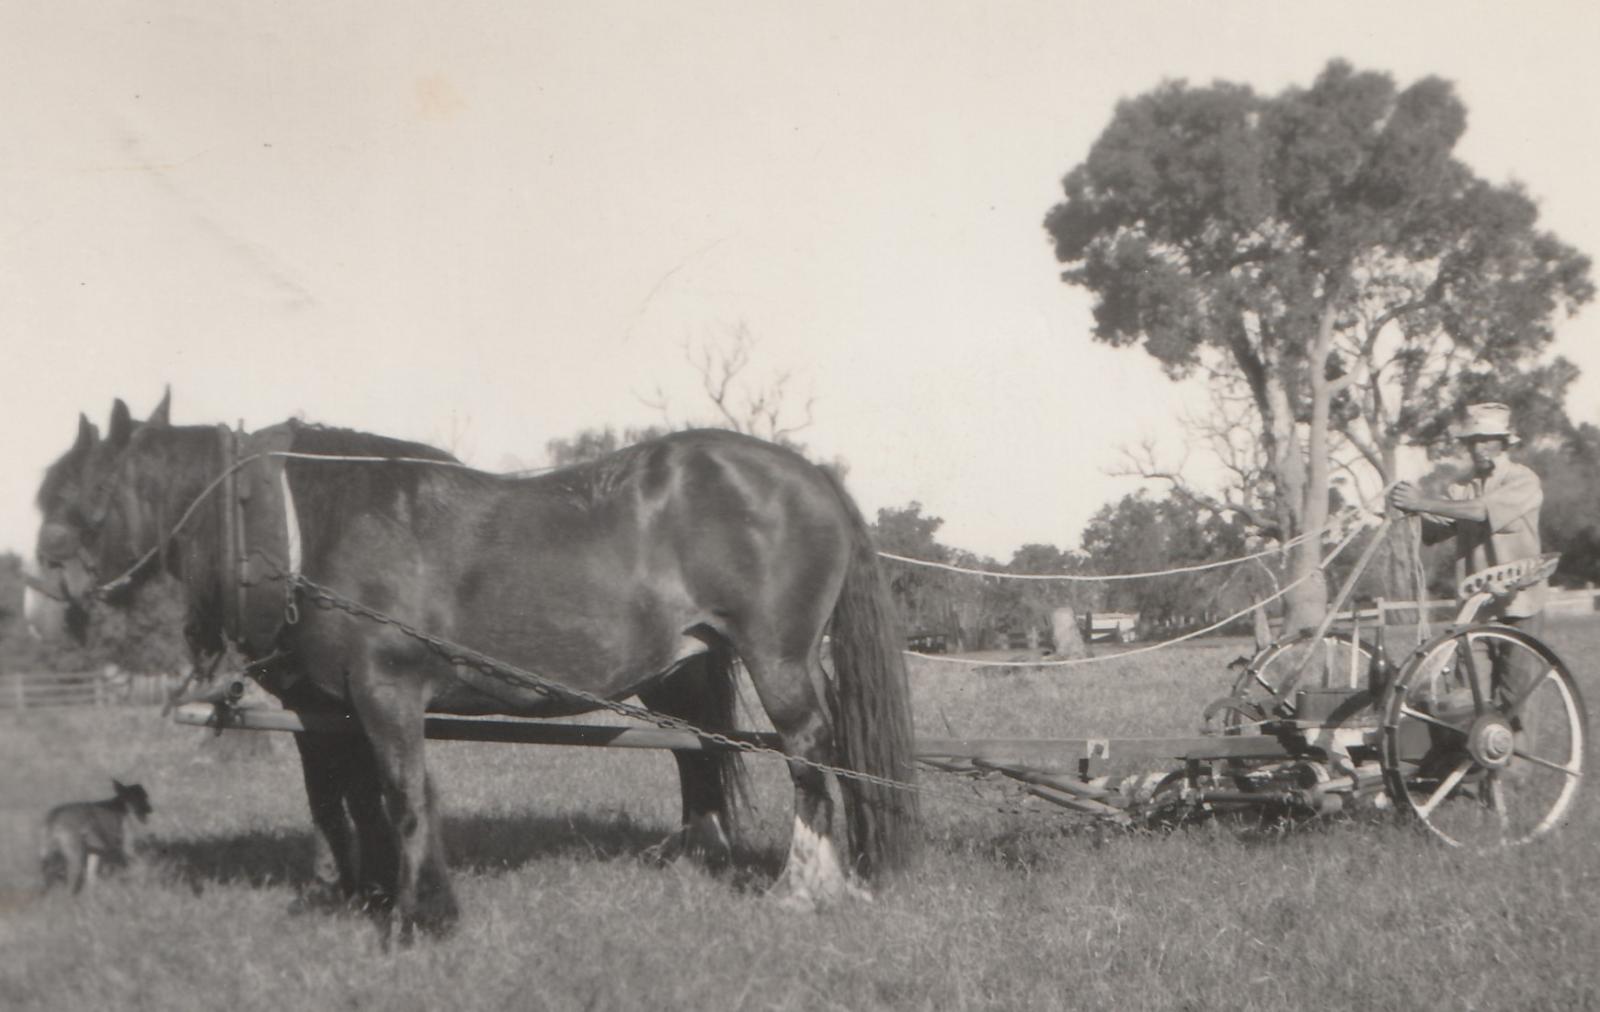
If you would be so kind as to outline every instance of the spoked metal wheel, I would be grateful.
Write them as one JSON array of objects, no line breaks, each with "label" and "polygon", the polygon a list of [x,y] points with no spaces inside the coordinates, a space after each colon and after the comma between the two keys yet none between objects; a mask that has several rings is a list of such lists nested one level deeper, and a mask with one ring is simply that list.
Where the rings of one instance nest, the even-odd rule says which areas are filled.
[{"label": "spoked metal wheel", "polygon": [[1345,633],[1329,632],[1318,638],[1312,631],[1305,631],[1262,649],[1239,673],[1232,688],[1231,699],[1237,703],[1222,714],[1223,726],[1236,726],[1249,720],[1268,717],[1264,707],[1279,691],[1287,678],[1306,664],[1298,685],[1305,688],[1328,688],[1357,687],[1364,683],[1370,662],[1369,650],[1360,640]]},{"label": "spoked metal wheel", "polygon": [[1399,810],[1412,812],[1433,833],[1451,845],[1474,847],[1523,844],[1557,827],[1574,806],[1585,769],[1587,749],[1587,717],[1578,688],[1565,664],[1537,638],[1508,627],[1481,623],[1443,634],[1422,648],[1402,672],[1385,699],[1381,743],[1382,762],[1390,794]]}]

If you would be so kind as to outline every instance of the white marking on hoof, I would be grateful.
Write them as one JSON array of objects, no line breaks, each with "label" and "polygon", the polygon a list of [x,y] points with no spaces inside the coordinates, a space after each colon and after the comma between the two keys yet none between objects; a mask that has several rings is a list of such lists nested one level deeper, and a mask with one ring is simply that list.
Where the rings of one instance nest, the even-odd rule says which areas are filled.
[{"label": "white marking on hoof", "polygon": [[872,902],[872,894],[846,873],[838,859],[832,840],[817,833],[797,816],[794,822],[790,851],[783,872],[771,891],[782,908],[799,912],[811,912],[828,905],[848,899]]},{"label": "white marking on hoof", "polygon": [[732,860],[732,844],[717,813],[711,812],[694,815],[682,831],[684,839],[684,851],[691,857],[713,867],[724,865]]}]

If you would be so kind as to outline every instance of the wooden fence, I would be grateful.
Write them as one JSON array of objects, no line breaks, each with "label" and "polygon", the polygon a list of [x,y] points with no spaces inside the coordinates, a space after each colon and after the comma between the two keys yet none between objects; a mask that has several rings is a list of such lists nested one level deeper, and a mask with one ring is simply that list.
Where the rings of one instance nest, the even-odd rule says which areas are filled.
[{"label": "wooden fence", "polygon": [[48,707],[71,706],[148,705],[162,703],[176,679],[174,675],[118,673],[109,677],[101,672],[76,672],[72,673],[22,673],[0,674],[0,709],[26,710]]}]

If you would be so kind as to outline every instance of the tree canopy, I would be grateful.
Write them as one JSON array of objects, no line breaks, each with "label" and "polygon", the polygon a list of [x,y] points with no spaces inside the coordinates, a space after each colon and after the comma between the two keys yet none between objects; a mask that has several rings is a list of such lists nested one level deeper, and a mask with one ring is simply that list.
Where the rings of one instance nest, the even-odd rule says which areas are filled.
[{"label": "tree canopy", "polygon": [[[1064,176],[1065,197],[1044,219],[1066,282],[1094,293],[1095,338],[1116,346],[1142,346],[1175,379],[1202,372],[1249,407],[1264,480],[1221,501],[1273,538],[1286,539],[1326,523],[1334,450],[1344,445],[1388,480],[1400,441],[1438,439],[1463,401],[1491,396],[1520,402],[1527,417],[1552,421],[1575,370],[1561,359],[1545,361],[1556,321],[1593,297],[1589,259],[1538,226],[1538,207],[1518,184],[1496,185],[1478,178],[1454,153],[1467,124],[1466,110],[1448,82],[1430,76],[1399,90],[1390,77],[1333,60],[1310,86],[1263,97],[1242,84],[1218,83],[1198,89],[1176,81],[1120,103],[1085,160]],[[1311,580],[1292,598],[1296,625],[1316,620],[1325,604],[1325,586]],[[1314,542],[1296,554],[1294,573],[1309,573],[1317,558]]]}]

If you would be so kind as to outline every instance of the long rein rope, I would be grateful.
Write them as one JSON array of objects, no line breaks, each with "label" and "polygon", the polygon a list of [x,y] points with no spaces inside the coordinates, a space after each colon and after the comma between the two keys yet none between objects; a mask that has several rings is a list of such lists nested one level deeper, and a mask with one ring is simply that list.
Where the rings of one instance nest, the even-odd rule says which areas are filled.
[{"label": "long rein rope", "polygon": [[228,480],[250,463],[271,457],[329,462],[366,463],[397,463],[429,465],[469,470],[476,470],[458,461],[440,460],[428,458],[314,454],[292,451],[273,450],[259,452],[236,459],[201,490],[164,536],[158,538],[157,543],[117,577],[95,588],[91,595],[103,599],[132,581],[143,568],[165,551],[210,496]]},{"label": "long rein rope", "polygon": [[[132,581],[141,570],[164,551],[197,512],[205,500],[241,469],[257,460],[272,457],[310,461],[356,463],[395,463],[477,470],[459,461],[401,456],[315,454],[284,450],[261,451],[235,460],[202,489],[166,535],[118,577],[94,589],[93,596],[104,598]],[[878,551],[881,558],[979,576],[1027,580],[1101,581],[1158,577],[1206,570],[1238,564],[1281,553],[1313,538],[1319,538],[1349,521],[1349,514],[1367,509],[1365,504],[1346,511],[1315,530],[1304,532],[1280,546],[1235,558],[1153,572],[1096,576],[1084,574],[1014,574],[972,569]],[[1171,647],[1220,629],[1266,604],[1282,598],[1302,584],[1321,573],[1347,547],[1362,527],[1349,523],[1349,530],[1328,555],[1314,568],[1270,595],[1216,622],[1168,640],[1111,655],[1029,662],[1028,667],[1069,667],[1135,656]],[[920,654],[906,649],[905,653],[933,661],[977,667],[1017,667],[1017,662],[951,658]],[[1416,572],[1421,574],[1420,550],[1416,551]],[[292,505],[287,505],[291,525],[294,521]],[[296,565],[291,576],[300,577]]]},{"label": "long rein rope", "polygon": [[[470,667],[493,680],[554,699],[573,700],[666,729],[690,733],[703,740],[742,753],[768,754],[838,777],[909,792],[939,794],[964,803],[980,803],[966,795],[929,790],[917,784],[853,770],[791,754],[771,746],[699,727],[686,721],[639,706],[567,686],[417,628],[321,585],[299,573],[279,570],[269,576],[307,593],[315,604],[326,611],[335,609],[389,626],[431,648],[454,667]],[[474,470],[458,462],[421,458],[309,454],[290,451],[264,451],[238,459],[204,487],[166,535],[123,574],[96,589],[95,594],[103,597],[127,582],[172,542],[209,496],[233,474],[251,462],[268,457],[334,462],[423,464]]]},{"label": "long rein rope", "polygon": [[1037,660],[1021,662],[942,657],[938,655],[919,655],[923,660],[974,667],[1014,667],[1023,666],[1036,668],[1077,666],[1122,659],[1165,649],[1220,629],[1249,614],[1256,609],[1286,596],[1297,587],[1311,579],[1324,575],[1327,568],[1349,545],[1362,528],[1353,524],[1350,530],[1315,567],[1271,594],[1211,624],[1170,639],[1113,654],[1052,660]]},{"label": "long rein rope", "polygon": [[[854,770],[793,755],[781,749],[699,727],[681,719],[558,683],[460,644],[433,635],[343,595],[296,572],[277,571],[270,578],[284,580],[290,588],[305,591],[319,608],[339,611],[387,625],[429,647],[454,667],[470,667],[492,680],[550,698],[572,700],[665,729],[690,733],[702,740],[741,753],[773,755],[820,772],[896,790],[935,795],[989,809],[993,806],[965,794],[931,790],[921,785]],[[203,488],[166,535],[121,575],[96,589],[95,595],[103,597],[134,578],[145,565],[165,551],[207,499],[234,474],[254,461],[270,457],[328,462],[414,464],[476,470],[460,462],[427,458],[312,454],[274,449],[238,458]],[[1279,598],[1304,581],[1321,572],[1354,538],[1362,527],[1354,524],[1318,567],[1258,604]],[[1169,646],[1214,630],[1253,610],[1255,603],[1237,614],[1179,638],[1117,655],[1127,656]],[[1326,528],[1300,536],[1305,538],[1333,527],[1331,522]],[[991,665],[996,662],[966,662],[970,665]]]}]

